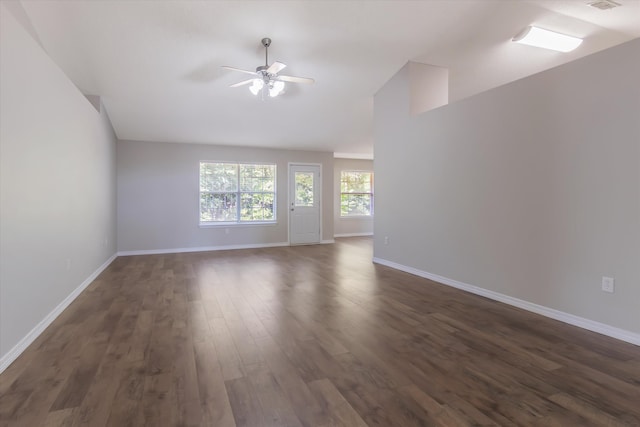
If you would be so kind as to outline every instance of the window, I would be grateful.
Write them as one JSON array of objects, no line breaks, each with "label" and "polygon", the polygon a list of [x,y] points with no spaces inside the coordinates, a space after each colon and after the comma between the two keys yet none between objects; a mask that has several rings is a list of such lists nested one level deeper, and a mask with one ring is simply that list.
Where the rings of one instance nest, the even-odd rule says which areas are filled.
[{"label": "window", "polygon": [[314,185],[313,180],[314,176],[313,172],[301,172],[295,171],[295,207],[310,207],[314,206]]},{"label": "window", "polygon": [[276,218],[275,202],[276,198],[276,164],[256,164],[218,163],[200,162],[200,225],[206,225],[230,223],[275,222]]},{"label": "window", "polygon": [[342,171],[340,184],[341,188],[340,213],[340,217],[368,216],[372,216],[373,212],[373,173],[364,171]]}]

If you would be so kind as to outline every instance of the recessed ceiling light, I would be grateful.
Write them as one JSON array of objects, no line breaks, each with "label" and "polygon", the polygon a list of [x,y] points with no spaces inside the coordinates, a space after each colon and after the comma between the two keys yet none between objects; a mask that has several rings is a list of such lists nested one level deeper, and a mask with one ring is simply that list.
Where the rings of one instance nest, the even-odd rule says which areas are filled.
[{"label": "recessed ceiling light", "polygon": [[579,46],[583,40],[579,38],[547,30],[533,26],[528,26],[525,30],[512,39],[512,41],[519,43],[553,50],[561,52],[568,52],[573,50]]}]

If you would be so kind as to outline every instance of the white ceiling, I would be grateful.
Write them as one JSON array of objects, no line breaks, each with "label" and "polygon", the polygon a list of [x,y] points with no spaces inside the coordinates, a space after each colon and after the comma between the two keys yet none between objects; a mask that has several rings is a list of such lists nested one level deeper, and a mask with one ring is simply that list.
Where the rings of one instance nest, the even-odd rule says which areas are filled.
[{"label": "white ceiling", "polygon": [[[373,95],[409,60],[450,68],[450,101],[458,100],[640,36],[640,0],[615,0],[624,6],[606,12],[588,6],[586,0],[533,0],[313,1],[97,1],[25,0],[21,3],[44,48],[84,94],[101,95],[119,139],[310,149],[346,153],[371,154],[372,146]],[[230,84],[246,79],[246,75],[220,69],[223,64],[251,70],[264,63],[264,52],[259,40],[268,36],[273,40],[269,53],[270,61],[279,60],[289,66],[281,73],[316,78],[313,86],[288,84],[284,96],[263,101],[250,94],[246,87],[228,88]],[[573,53],[562,54],[509,42],[512,37],[530,24],[586,38],[583,44]]]}]

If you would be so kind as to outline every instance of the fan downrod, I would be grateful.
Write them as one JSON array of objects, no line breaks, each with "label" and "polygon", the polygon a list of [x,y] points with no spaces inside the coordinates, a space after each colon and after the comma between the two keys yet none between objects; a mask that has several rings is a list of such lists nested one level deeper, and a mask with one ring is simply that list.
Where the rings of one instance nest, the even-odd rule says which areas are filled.
[{"label": "fan downrod", "polygon": [[267,69],[269,65],[268,62],[268,49],[271,43],[271,39],[267,37],[266,37],[261,40],[262,44],[265,48],[265,66]]}]

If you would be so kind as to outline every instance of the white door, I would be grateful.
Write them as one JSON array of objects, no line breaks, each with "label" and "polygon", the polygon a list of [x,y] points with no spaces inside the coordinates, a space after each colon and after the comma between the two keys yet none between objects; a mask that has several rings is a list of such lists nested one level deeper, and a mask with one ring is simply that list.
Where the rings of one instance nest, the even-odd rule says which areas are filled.
[{"label": "white door", "polygon": [[320,165],[289,164],[289,218],[290,244],[305,244],[320,243],[320,226],[321,198]]}]

